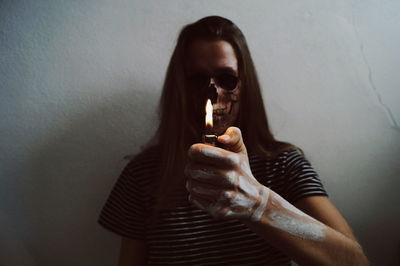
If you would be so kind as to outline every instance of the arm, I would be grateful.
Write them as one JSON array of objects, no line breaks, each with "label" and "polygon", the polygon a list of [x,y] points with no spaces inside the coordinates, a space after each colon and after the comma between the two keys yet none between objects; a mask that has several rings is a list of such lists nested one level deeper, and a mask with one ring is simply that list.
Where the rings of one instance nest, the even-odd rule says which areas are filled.
[{"label": "arm", "polygon": [[300,264],[309,265],[369,265],[360,245],[355,239],[348,225],[332,203],[325,197],[311,197],[300,200],[295,204],[300,208],[295,207],[272,190],[258,182],[250,170],[246,148],[238,128],[230,127],[223,136],[218,136],[218,141],[225,145],[223,149],[202,144],[193,144],[189,150],[189,163],[186,167],[185,172],[188,178],[186,186],[189,192],[189,199],[200,208],[208,212],[215,218],[235,218],[240,220],[272,245],[276,247]]},{"label": "arm", "polygon": [[140,266],[147,265],[146,258],[146,252],[147,250],[146,245],[144,241],[134,240],[127,238],[123,238],[122,237],[119,257],[118,266]]},{"label": "arm", "polygon": [[284,252],[294,260],[301,265],[369,265],[360,245],[357,242],[346,222],[328,198],[316,196],[303,199],[299,201],[296,205],[307,211],[316,218],[324,222],[324,224],[301,211],[274,192],[270,190],[267,208],[259,221],[247,220],[243,221],[247,226],[270,243]]},{"label": "arm", "polygon": [[313,196],[301,199],[297,202],[294,205],[299,209],[318,220],[354,240],[356,240],[351,229],[344,218],[328,198],[324,196]]}]

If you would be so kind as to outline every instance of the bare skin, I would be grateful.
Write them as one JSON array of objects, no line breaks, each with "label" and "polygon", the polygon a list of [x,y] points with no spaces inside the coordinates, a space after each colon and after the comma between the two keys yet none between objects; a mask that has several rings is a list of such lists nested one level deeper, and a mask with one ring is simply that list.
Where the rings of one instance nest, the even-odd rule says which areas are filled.
[{"label": "bare skin", "polygon": [[[239,75],[238,64],[234,49],[232,47],[227,41],[204,41],[198,40],[191,46],[190,61],[188,65],[188,69],[189,75],[196,73],[204,73],[211,76],[220,73],[228,73],[237,76]],[[213,105],[213,122],[214,120],[213,131],[218,135],[223,134],[230,125],[233,125],[239,113],[240,101],[239,97],[241,89],[241,85],[239,80],[238,87],[232,91],[228,91],[216,85],[216,90],[218,95],[217,100]],[[199,107],[204,109],[204,106]]]},{"label": "bare skin", "polygon": [[[190,200],[200,208],[208,212],[214,217],[229,219],[235,218],[241,221],[271,244],[285,253],[300,265],[368,265],[367,260],[347,223],[340,213],[327,197],[319,196],[307,197],[296,202],[295,206],[286,201],[276,193],[258,182],[252,174],[249,165],[246,148],[243,143],[239,129],[232,127],[239,113],[241,83],[232,93],[217,87],[218,98],[212,109],[222,109],[223,115],[213,115],[215,133],[222,135],[217,140],[226,145],[226,150],[202,144],[193,144],[188,153],[190,161],[185,170],[188,179],[187,188],[190,194]],[[224,41],[196,41],[191,48],[191,60],[188,68],[188,72],[196,72],[200,71],[212,75],[220,71],[228,71],[239,75],[236,55],[231,45]],[[145,265],[147,248],[144,241],[125,239],[121,241],[120,265]]]},{"label": "bare skin", "polygon": [[[218,137],[218,141],[225,145],[225,149],[203,144],[195,144],[190,147],[188,154],[190,161],[184,170],[188,177],[187,188],[190,194],[189,199],[197,206],[216,218],[237,218],[266,240],[272,245],[280,249],[300,265],[368,265],[368,261],[344,219],[325,196],[322,204],[318,204],[312,199],[302,202],[304,209],[312,209],[314,214],[320,211],[324,214],[324,223],[318,220],[318,215],[314,218],[288,202],[276,193],[258,182],[250,171],[246,148],[243,142],[239,128],[230,127],[223,136]],[[260,212],[261,207],[261,215],[253,215]],[[237,179],[243,180],[238,182]]]}]

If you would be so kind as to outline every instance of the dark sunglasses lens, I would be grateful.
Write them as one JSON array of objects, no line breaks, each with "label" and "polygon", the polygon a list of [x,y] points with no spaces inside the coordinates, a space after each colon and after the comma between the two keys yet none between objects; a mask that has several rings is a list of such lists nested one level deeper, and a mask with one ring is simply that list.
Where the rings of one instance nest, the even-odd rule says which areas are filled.
[{"label": "dark sunglasses lens", "polygon": [[205,75],[197,74],[199,75],[194,75],[190,77],[188,79],[190,87],[191,87],[195,89],[200,89],[206,87],[209,83],[209,77],[208,77]]},{"label": "dark sunglasses lens", "polygon": [[222,74],[216,77],[217,81],[221,87],[227,90],[233,90],[237,87],[238,81],[238,77],[235,76],[230,74]]}]

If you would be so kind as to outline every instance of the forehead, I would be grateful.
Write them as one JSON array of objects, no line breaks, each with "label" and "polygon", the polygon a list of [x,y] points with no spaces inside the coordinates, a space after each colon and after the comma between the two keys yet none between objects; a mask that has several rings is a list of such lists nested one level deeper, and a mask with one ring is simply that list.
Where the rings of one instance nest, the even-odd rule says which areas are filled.
[{"label": "forehead", "polygon": [[216,41],[212,41],[196,40],[191,46],[189,50],[189,61],[187,65],[189,72],[198,71],[206,72],[210,74],[221,70],[238,73],[238,65],[236,55],[234,50],[232,46],[227,42],[222,40]]}]

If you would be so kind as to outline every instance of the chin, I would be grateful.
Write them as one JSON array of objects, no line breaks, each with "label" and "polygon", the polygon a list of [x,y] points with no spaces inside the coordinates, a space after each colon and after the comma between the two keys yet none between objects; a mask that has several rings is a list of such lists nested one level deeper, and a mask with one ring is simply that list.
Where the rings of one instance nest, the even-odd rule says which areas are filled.
[{"label": "chin", "polygon": [[218,135],[223,135],[227,129],[234,124],[229,121],[223,120],[219,120],[221,121],[216,121],[214,124],[214,133]]}]

